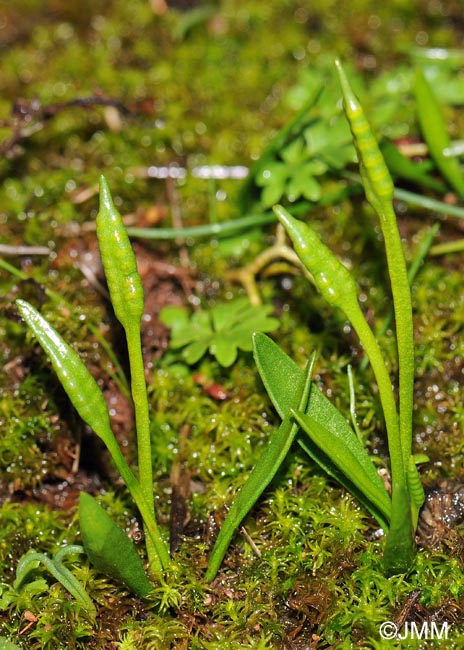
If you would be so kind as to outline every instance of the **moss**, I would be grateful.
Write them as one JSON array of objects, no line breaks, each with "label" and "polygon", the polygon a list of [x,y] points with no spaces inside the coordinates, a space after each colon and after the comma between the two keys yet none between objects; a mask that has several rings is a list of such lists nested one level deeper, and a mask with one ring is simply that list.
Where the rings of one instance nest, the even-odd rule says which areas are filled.
[{"label": "moss", "polygon": [[[221,2],[211,21],[200,22],[179,41],[175,33],[185,13],[172,9],[164,17],[154,16],[147,0],[83,3],[52,2],[45,18],[42,3],[21,0],[5,12],[8,48],[3,51],[0,107],[1,119],[9,119],[12,103],[20,97],[46,106],[103,93],[129,108],[115,127],[107,110],[97,104],[62,108],[44,120],[31,113],[24,136],[1,162],[0,216],[2,243],[52,246],[53,256],[27,263],[15,258],[11,262],[35,282],[24,283],[2,269],[1,359],[6,371],[0,387],[1,553],[0,634],[31,650],[42,648],[170,648],[207,650],[217,648],[383,648],[378,631],[382,621],[396,620],[416,588],[421,594],[409,614],[421,621],[433,616],[452,623],[447,649],[462,647],[463,568],[459,537],[436,553],[421,551],[409,576],[385,579],[381,565],[382,540],[376,537],[375,524],[359,504],[320,473],[297,446],[236,535],[216,582],[206,586],[203,576],[212,541],[230,503],[251,470],[278,421],[254,369],[251,355],[243,354],[229,372],[208,359],[195,369],[225,389],[228,399],[218,403],[194,380],[192,371],[168,358],[151,360],[150,391],[156,502],[166,529],[173,494],[169,476],[173,463],[181,460],[192,494],[174,565],[150,601],[142,602],[91,569],[82,557],[72,568],[96,602],[99,617],[90,622],[63,588],[43,572],[19,595],[11,591],[17,559],[31,547],[52,555],[60,545],[80,542],[73,510],[55,510],[31,499],[37,491],[68,476],[70,457],[59,453],[59,442],[72,443],[80,429],[44,359],[24,338],[24,329],[12,321],[11,303],[17,294],[41,301],[44,288],[60,294],[70,303],[65,307],[47,298],[42,310],[75,346],[105,386],[111,369],[106,353],[95,342],[95,328],[111,339],[122,363],[125,359],[104,300],[83,280],[73,251],[91,248],[94,236],[78,228],[96,216],[95,195],[80,203],[75,191],[94,187],[100,171],[105,170],[119,208],[125,214],[157,204],[172,208],[165,182],[146,178],[146,167],[174,162],[191,166],[205,163],[250,164],[296,109],[308,68],[324,64],[337,51],[370,76],[397,65],[399,52],[427,34],[434,45],[459,47],[459,31],[443,27],[433,3],[374,3],[370,0],[307,6],[300,2]],[[414,285],[417,361],[415,447],[432,458],[421,470],[426,484],[444,476],[462,480],[464,409],[462,402],[463,321],[462,275],[451,260],[427,260]],[[259,279],[261,296],[275,304],[282,323],[274,337],[301,366],[311,350],[318,350],[316,381],[343,412],[348,413],[346,364],[361,361],[362,350],[344,321],[321,301],[304,278],[284,275]],[[354,268],[375,326],[388,311],[381,246],[367,209],[357,200],[312,214],[317,230]],[[187,241],[191,265],[199,275],[197,290],[205,306],[242,291],[223,280],[227,269],[248,263],[272,240],[273,230],[242,235],[237,242]],[[357,417],[380,466],[386,465],[385,440],[369,367],[355,371]],[[124,492],[103,472],[92,488],[115,520],[137,540],[141,534],[136,512]],[[203,180],[189,177],[174,188],[185,224],[206,223],[209,217],[211,190]],[[221,180],[216,187],[228,195],[216,205],[219,221],[237,215],[238,183]],[[400,222],[407,233],[424,227],[410,211]],[[164,244],[155,250],[177,262],[180,256],[177,245]],[[381,342],[394,369],[394,338],[387,332]],[[40,619],[23,633],[27,609]],[[77,224],[78,242],[67,239],[67,225]],[[449,219],[442,236],[455,237],[459,233]],[[178,434],[186,423],[190,428],[182,449]],[[449,2],[447,25],[460,18]],[[131,430],[124,430],[125,446],[131,450]],[[1,127],[1,139],[11,136],[11,129]],[[410,103],[404,107],[404,119],[413,112]],[[293,104],[284,96],[293,85]]]}]

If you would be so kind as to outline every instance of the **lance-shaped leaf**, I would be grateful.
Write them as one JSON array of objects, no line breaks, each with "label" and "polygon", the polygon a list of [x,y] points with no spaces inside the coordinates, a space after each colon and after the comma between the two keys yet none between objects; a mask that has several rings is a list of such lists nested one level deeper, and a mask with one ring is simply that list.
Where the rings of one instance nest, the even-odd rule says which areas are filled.
[{"label": "lance-shaped leaf", "polygon": [[144,597],[152,591],[152,587],[147,578],[141,561],[133,544],[126,535],[115,523],[93,497],[86,493],[81,493],[79,505],[79,520],[84,549],[94,567],[107,575],[124,584],[135,594]]},{"label": "lance-shaped leaf", "polygon": [[417,112],[422,133],[435,163],[443,175],[460,197],[464,198],[464,177],[463,172],[456,158],[444,155],[445,150],[449,148],[451,144],[441,109],[436,96],[422,69],[418,69],[416,73],[414,90],[417,107]]},{"label": "lance-shaped leaf", "polygon": [[[346,477],[325,453],[321,453],[317,446],[308,444],[308,440],[297,439],[308,454],[328,473],[362,501],[383,527],[389,523],[391,508],[390,500],[382,481],[364,448],[344,417],[331,403],[314,383],[311,385],[310,396],[305,413],[330,432],[330,435],[337,439],[339,445],[355,451],[364,476],[363,481],[369,482],[372,499],[364,498],[352,477]],[[271,400],[278,413],[282,416],[293,408],[294,394],[294,387],[301,380],[302,371],[292,359],[275,343],[268,336],[257,332],[254,336],[254,355],[258,370]]]},{"label": "lance-shaped leaf", "polygon": [[[309,437],[328,459],[337,467],[344,477],[343,484],[355,486],[353,492],[377,519],[381,512],[383,525],[390,508],[390,501],[385,489],[381,490],[376,479],[372,481],[373,474],[372,469],[378,479],[378,475],[364,448],[353,431],[351,436],[345,439],[342,438],[309,415],[300,411],[293,413],[296,420]],[[312,449],[312,454],[316,461],[322,456]]]},{"label": "lance-shaped leaf", "polygon": [[[299,428],[290,415],[286,415],[277,431],[271,437],[264,451],[253,470],[232,504],[212,551],[206,576],[206,581],[211,581],[215,576],[235,531],[275,475],[282,462],[286,456],[297,433]],[[313,356],[304,372],[302,371],[298,382],[294,385],[293,398],[293,404],[298,404],[297,409],[305,409],[311,386],[311,378],[315,355]]]}]

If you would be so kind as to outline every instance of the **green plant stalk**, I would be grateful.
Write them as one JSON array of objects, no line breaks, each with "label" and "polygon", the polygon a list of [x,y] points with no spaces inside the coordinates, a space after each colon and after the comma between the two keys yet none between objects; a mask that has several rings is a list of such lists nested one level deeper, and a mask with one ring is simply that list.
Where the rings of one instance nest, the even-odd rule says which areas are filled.
[{"label": "green plant stalk", "polygon": [[[100,207],[96,223],[97,235],[103,264],[113,307],[116,316],[123,326],[126,334],[131,375],[131,390],[135,413],[138,451],[139,481],[147,505],[154,513],[153,474],[148,401],[143,362],[140,330],[144,307],[144,299],[142,283],[137,268],[136,259],[121,217],[114,205],[106,179],[101,175],[100,184]],[[156,550],[151,542],[151,538],[147,536],[147,551],[151,566],[155,559]]]},{"label": "green plant stalk", "polygon": [[[416,277],[425,258],[428,253],[433,254],[433,251],[436,247],[431,248],[435,236],[438,232],[440,227],[439,223],[435,223],[427,232],[422,240],[414,258],[408,269],[408,280],[411,287]],[[382,321],[376,332],[376,336],[383,336],[387,331],[394,316],[394,311],[392,307],[386,316]],[[368,358],[366,355],[358,367],[362,370],[366,368],[368,363]]]},{"label": "green plant stalk", "polygon": [[106,402],[95,380],[78,355],[61,337],[32,305],[22,300],[17,299],[16,303],[20,313],[46,353],[64,389],[80,416],[104,442],[143,519],[147,533],[156,552],[150,563],[152,571],[159,573],[169,565],[170,561],[168,549],[162,537],[155,518],[153,509],[148,506],[139,483],[129,467],[112,432]]},{"label": "green plant stalk", "polygon": [[[313,276],[315,285],[329,304],[339,308],[351,322],[370,360],[377,382],[386,425],[391,462],[392,484],[392,508],[391,525],[394,531],[394,545],[401,557],[400,562],[404,570],[410,565],[414,553],[413,549],[412,530],[410,518],[410,502],[407,491],[407,479],[398,418],[394,394],[389,375],[378,343],[363,314],[358,301],[356,284],[350,272],[322,242],[307,224],[295,219],[282,206],[275,206],[274,211],[286,229],[293,242],[295,250],[300,259]],[[410,523],[407,530],[411,531],[411,535],[405,535],[404,523],[406,519],[404,511],[408,513]],[[410,538],[410,551],[402,547],[405,537]],[[397,572],[398,566],[396,562],[393,571]],[[402,523],[397,523],[396,516]]]},{"label": "green plant stalk", "polygon": [[379,217],[384,240],[395,313],[399,371],[399,411],[401,442],[404,466],[407,467],[411,453],[414,374],[414,344],[411,295],[406,263],[393,205],[394,187],[389,173],[359,101],[352,91],[347,78],[339,62],[336,62],[343,94],[345,111],[353,134],[354,141],[358,154],[361,175],[367,198]]},{"label": "green plant stalk", "polygon": [[142,353],[140,331],[139,326],[126,329],[131,379],[131,389],[136,421],[139,479],[145,499],[149,507],[154,511],[153,476],[149,410],[143,358]]},{"label": "green plant stalk", "polygon": [[[395,314],[399,372],[399,440],[390,451],[392,476],[392,516],[390,528],[386,543],[384,561],[386,571],[390,574],[407,571],[411,564],[415,553],[407,472],[411,454],[412,434],[412,422],[414,387],[414,345],[411,295],[403,249],[392,202],[394,193],[394,187],[389,173],[359,101],[352,90],[341,65],[338,61],[336,63],[343,95],[345,112],[349,122],[358,155],[361,175],[367,199],[378,215],[384,239],[388,268],[391,284]],[[402,463],[397,456],[398,450],[402,450]]]}]

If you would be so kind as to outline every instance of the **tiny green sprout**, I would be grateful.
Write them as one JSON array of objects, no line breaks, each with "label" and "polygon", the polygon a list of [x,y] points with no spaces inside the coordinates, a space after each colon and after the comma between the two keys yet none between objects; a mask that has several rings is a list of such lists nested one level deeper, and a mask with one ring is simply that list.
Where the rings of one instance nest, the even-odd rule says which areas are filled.
[{"label": "tiny green sprout", "polygon": [[183,348],[182,355],[188,364],[194,364],[202,358],[208,350],[222,366],[227,367],[233,364],[237,357],[238,349],[252,351],[252,334],[257,331],[266,332],[272,331],[278,327],[280,321],[268,315],[273,311],[272,305],[256,306],[250,304],[247,298],[239,298],[226,303],[219,303],[209,310],[196,311],[189,319],[186,308],[170,306],[164,308],[161,313],[161,319],[163,323],[171,327],[171,344],[172,349]]},{"label": "tiny green sprout", "polygon": [[86,592],[83,586],[71,572],[70,570],[63,565],[63,559],[68,556],[74,556],[85,552],[83,546],[73,545],[62,547],[54,556],[52,560],[46,554],[30,551],[19,560],[16,571],[16,579],[14,585],[15,590],[19,590],[28,578],[31,572],[37,569],[41,563],[49,572],[76,600],[79,604],[93,616],[96,614],[95,608],[92,601]]}]

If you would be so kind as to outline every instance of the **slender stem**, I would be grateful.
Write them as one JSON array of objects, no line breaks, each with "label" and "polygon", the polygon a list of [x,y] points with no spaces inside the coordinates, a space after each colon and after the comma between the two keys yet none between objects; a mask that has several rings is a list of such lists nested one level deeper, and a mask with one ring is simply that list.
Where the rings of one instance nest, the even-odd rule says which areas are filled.
[{"label": "slender stem", "polygon": [[404,466],[402,445],[399,433],[399,422],[391,380],[384,362],[383,356],[377,341],[365,318],[359,305],[351,303],[345,312],[352,324],[369,358],[377,383],[387,430],[388,442],[391,460],[392,480],[394,475],[402,475],[404,481]]},{"label": "slender stem", "polygon": [[[387,573],[391,575],[403,572],[411,566],[415,553],[415,546],[412,531],[410,498],[407,485],[407,465],[405,459],[405,452],[402,446],[403,442],[400,433],[400,424],[398,416],[391,382],[379,347],[376,339],[365,319],[360,307],[357,305],[346,312],[362,343],[368,356],[377,381],[387,429],[388,443],[390,457],[392,484],[392,500],[391,517],[384,555],[384,563]],[[410,456],[410,437],[407,445]]]},{"label": "slender stem", "polygon": [[148,505],[141,486],[127,464],[123,455],[115,440],[113,443],[107,445],[113,460],[127,488],[138,508],[143,520],[146,538],[147,553],[149,553],[149,561],[152,572],[159,573],[170,565],[170,558],[168,548],[163,539],[155,518],[153,507]]},{"label": "slender stem", "polygon": [[392,292],[395,315],[399,370],[399,410],[401,445],[402,445],[404,466],[406,469],[411,454],[413,401],[414,393],[414,342],[411,295],[405,258],[394,211],[391,203],[387,201],[382,201],[383,215],[379,215],[383,232]]},{"label": "slender stem", "polygon": [[[138,457],[139,475],[139,483],[146,503],[150,511],[154,512],[153,476],[149,412],[147,393],[139,325],[135,323],[132,327],[126,326],[126,334],[130,366],[131,380],[131,389],[134,406],[136,423]],[[147,535],[147,550],[150,566],[154,560],[155,550],[151,538]]]}]

